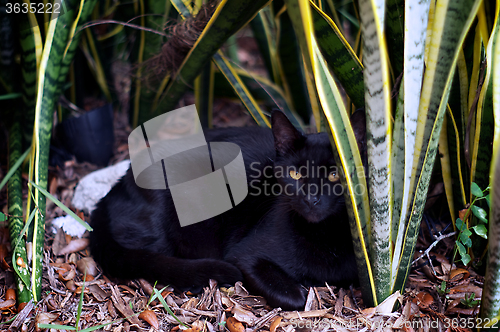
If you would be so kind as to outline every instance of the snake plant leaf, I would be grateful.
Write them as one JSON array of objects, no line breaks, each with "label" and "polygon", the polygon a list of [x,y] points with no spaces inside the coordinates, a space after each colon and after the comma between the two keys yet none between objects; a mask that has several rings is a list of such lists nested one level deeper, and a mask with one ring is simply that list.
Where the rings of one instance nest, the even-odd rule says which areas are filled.
[{"label": "snake plant leaf", "polygon": [[25,144],[30,142],[32,137],[35,114],[35,110],[37,86],[37,77],[43,46],[39,27],[34,14],[28,11],[27,16],[22,15],[20,22],[20,44],[22,52],[21,57],[21,70],[22,80],[21,87],[23,103],[23,136]]},{"label": "snake plant leaf", "polygon": [[[57,82],[65,49],[67,45],[69,31],[66,27],[70,25],[77,5],[75,0],[64,1],[55,1],[62,4],[67,10],[64,15],[54,12],[52,15],[46,37],[40,65],[37,87],[37,94],[35,114],[35,123],[32,142],[34,154],[32,162],[34,167],[34,183],[41,188],[47,188],[48,164],[49,151],[54,107],[58,97],[58,86]],[[41,296],[41,288],[42,268],[45,221],[39,214],[35,214],[33,237],[33,251],[31,284],[33,288],[33,300],[38,301]],[[38,189],[34,191],[34,199],[39,210],[45,215],[46,198]]]},{"label": "snake plant leaf", "polygon": [[232,1],[223,0],[218,6],[202,33],[180,66],[176,73],[172,73],[172,78],[167,86],[163,97],[154,111],[148,114],[149,118],[154,117],[157,113],[172,110],[189,85],[193,82],[203,67],[217,51],[227,39],[252,19],[258,12],[263,7],[270,1],[268,0],[254,0]]},{"label": "snake plant leaf", "polygon": [[277,53],[276,37],[273,32],[276,28],[273,26],[274,18],[271,11],[271,6],[264,7],[250,23],[251,28],[268,72],[271,79],[274,83],[279,84],[281,83],[281,79]]},{"label": "snake plant leaf", "polygon": [[487,68],[497,75],[492,75],[493,95],[493,108],[495,123],[495,131],[493,143],[493,154],[490,175],[490,199],[492,204],[490,206],[490,217],[488,237],[488,260],[481,304],[481,317],[484,322],[484,318],[495,319],[500,311],[500,187],[499,183],[500,175],[500,75],[498,75],[498,71],[500,63],[500,42],[498,42],[500,31],[500,0],[496,0],[496,6],[494,28],[488,44],[487,53],[490,57],[490,61]]},{"label": "snake plant leaf", "polygon": [[[453,182],[451,172],[451,168],[450,155],[448,143],[448,133],[447,118],[445,115],[443,122],[439,143],[438,145],[440,158],[441,168],[442,173],[445,192],[451,218],[453,221],[457,218],[454,198],[453,187]],[[456,231],[454,222],[453,222],[454,231]]]},{"label": "snake plant leaf", "polygon": [[276,23],[278,34],[278,47],[277,45],[278,61],[282,85],[288,100],[292,103],[293,107],[307,124],[312,113],[311,98],[308,93],[304,68],[299,46],[291,20],[289,16],[288,10],[282,10],[277,13]]},{"label": "snake plant leaf", "polygon": [[464,0],[456,1],[440,0],[436,6],[435,16],[433,20],[432,35],[421,97],[419,107],[419,115],[413,164],[414,177],[410,186],[410,194],[412,198],[407,219],[407,227],[404,238],[402,254],[399,260],[399,268],[392,291],[402,290],[406,281],[409,272],[429,184],[431,173],[434,163],[441,129],[454,71],[457,61],[459,50],[471,25],[479,6],[480,0]]},{"label": "snake plant leaf", "polygon": [[[492,152],[491,142],[493,141],[494,130],[493,101],[493,77],[491,60],[487,60],[486,73],[484,79],[484,83],[481,89],[477,105],[477,113],[475,119],[475,136],[473,140],[474,145],[472,152],[471,181],[477,184],[484,189],[489,183],[489,168],[491,164]],[[487,59],[493,59],[490,48],[487,47],[486,54]]]},{"label": "snake plant leaf", "polygon": [[[213,57],[214,62],[230,84],[233,89],[257,123],[262,126],[270,126],[269,120],[241,80],[238,74],[227,59],[223,55],[221,51],[218,51]],[[174,6],[180,13],[184,13],[184,15],[192,15],[194,9],[190,9],[183,1],[173,1]]]},{"label": "snake plant leaf", "polygon": [[377,7],[381,4],[372,0],[359,0],[362,33],[364,42],[363,54],[366,114],[367,118],[367,142],[369,177],[371,224],[371,260],[374,271],[378,302],[382,302],[391,292],[390,282],[391,278],[391,259],[392,249],[390,245],[392,212],[391,149],[392,141],[391,109],[389,85],[390,86],[387,50],[383,35],[383,21],[380,17],[382,10]]},{"label": "snake plant leaf", "polygon": [[[397,240],[398,230],[401,227],[400,222],[402,211],[402,205],[404,196],[405,164],[405,129],[404,116],[405,118],[404,99],[405,92],[404,85],[404,76],[401,81],[401,85],[399,91],[394,120],[393,132],[392,155],[392,159],[393,171],[392,175],[393,197],[393,206],[391,239],[391,246],[394,247]],[[398,248],[395,248],[395,255],[397,255]],[[390,272],[394,275],[394,271]]]},{"label": "snake plant leaf", "polygon": [[[171,5],[171,1],[139,0],[141,14],[140,22],[141,26],[154,30],[158,29],[164,26],[169,16]],[[137,79],[134,88],[134,105],[132,126],[136,127],[138,123],[143,123],[147,118],[148,111],[152,108],[154,101],[154,96],[158,92],[148,88],[142,84],[141,79]],[[139,47],[137,59],[138,69],[136,73],[138,78],[142,77],[142,64],[154,55],[160,53],[162,42],[164,42],[161,35],[152,33],[147,33],[143,30],[138,32],[139,42]]]},{"label": "snake plant leaf", "polygon": [[[0,184],[0,190],[4,183],[8,181],[8,207],[9,221],[8,225],[10,238],[15,239],[20,235],[23,227],[23,210],[22,179],[20,166],[27,156],[31,149],[21,154],[23,140],[21,124],[22,114],[13,107],[9,110],[13,117],[13,121],[9,129],[9,157],[8,161],[9,171]],[[27,265],[21,262],[27,262],[26,248],[24,238],[20,241],[11,243],[13,249],[12,264],[17,272],[14,276],[18,303],[26,303],[32,298],[29,286],[29,271]]]},{"label": "snake plant leaf", "polygon": [[464,208],[467,200],[466,196],[463,177],[464,178],[462,170],[465,166],[465,162],[461,153],[461,139],[459,130],[453,112],[448,103],[447,110],[447,121],[448,141],[450,164],[451,174],[451,178],[456,179],[451,184],[453,191],[454,206],[458,209]]},{"label": "snake plant leaf", "polygon": [[[405,26],[409,27],[405,20],[410,19],[419,21],[420,17],[414,17],[407,14],[408,7],[412,7],[412,12],[415,13],[414,8],[417,7],[421,7],[427,3],[427,10],[429,1],[422,2],[398,0],[386,0],[386,9],[385,32],[390,61],[390,65],[392,73],[393,82],[403,73],[405,53],[405,39],[404,35],[412,32],[405,30]],[[420,26],[415,27],[411,26],[411,30],[420,30]],[[428,9],[425,13],[428,14]]]},{"label": "snake plant leaf", "polygon": [[58,82],[59,94],[63,87],[66,82],[67,74],[69,72],[70,66],[74,58],[75,53],[79,45],[82,34],[81,29],[83,25],[88,21],[93,10],[97,0],[83,0],[80,4],[77,16],[71,25],[71,29],[68,36],[68,42],[64,52],[63,62],[60,69],[60,73],[58,77]]},{"label": "snake plant leaf", "polygon": [[[492,188],[490,193],[492,202],[490,212],[490,219],[488,237],[488,260],[481,303],[481,317],[483,320],[487,318],[494,319],[498,314],[500,310],[500,187],[498,183],[500,176],[500,140],[496,139],[494,142],[494,150],[491,171],[491,182]],[[500,51],[497,46],[496,56],[495,62],[500,61]],[[499,109],[495,109],[495,113],[498,113]]]},{"label": "snake plant leaf", "polygon": [[232,67],[226,58],[222,54],[220,51],[213,56],[215,62],[219,69],[224,75],[234,89],[238,96],[241,100],[256,122],[261,126],[266,126],[270,127],[270,123],[268,118],[263,112],[255,100]]},{"label": "snake plant leaf", "polygon": [[323,118],[320,112],[320,109],[317,92],[311,79],[309,78],[313,77],[313,67],[312,63],[313,59],[312,40],[314,38],[310,12],[311,12],[309,2],[300,0],[293,0],[291,1],[285,1],[286,7],[301,50],[302,59],[304,64],[303,70],[304,70],[305,81],[310,100],[312,113],[316,124],[316,130],[321,131],[324,127]]},{"label": "snake plant leaf", "polygon": [[363,66],[335,23],[321,10],[310,0],[312,17],[314,26],[314,30],[318,44],[329,66],[357,109],[364,106]]},{"label": "snake plant leaf", "polygon": [[212,128],[213,101],[214,93],[214,69],[212,63],[205,64],[205,66],[199,76],[195,80],[194,88],[196,109],[197,109],[199,116],[201,125],[205,128]]},{"label": "snake plant leaf", "polygon": [[286,4],[304,57],[305,66],[311,68],[314,79],[314,83],[323,112],[323,116],[326,120],[325,124],[335,146],[334,153],[337,165],[341,165],[339,172],[346,189],[345,196],[349,214],[351,231],[355,248],[356,258],[365,303],[376,304],[377,300],[374,279],[370,260],[369,247],[370,220],[366,181],[364,175],[364,170],[357,144],[350,122],[349,117],[337,86],[329,71],[328,66],[320,50],[314,35],[310,4],[308,0],[287,0]]},{"label": "snake plant leaf", "polygon": [[348,192],[345,193],[354,245],[361,286],[365,303],[377,304],[377,299],[375,291],[375,283],[369,256],[369,233],[370,223],[369,206],[364,168],[347,112],[338,89],[333,78],[330,73],[326,62],[318,48],[313,38],[315,79],[322,108],[328,124],[329,133],[333,139],[335,145],[334,154],[338,165],[342,165],[340,174]]},{"label": "snake plant leaf", "polygon": [[[398,224],[393,226],[392,231],[397,231],[397,236],[393,234],[392,239],[396,238],[392,263],[391,274],[391,283],[393,283],[397,272],[399,257],[401,253],[409,201],[409,197],[412,174],[412,164],[415,148],[415,141],[418,113],[418,108],[421,91],[424,66],[424,54],[425,50],[424,46],[426,29],[428,18],[429,1],[414,2],[408,1],[405,4],[405,23],[404,54],[404,84],[402,85],[404,110],[403,117],[398,117],[398,121],[403,121],[404,125],[395,124],[393,143],[394,154],[404,149],[404,158],[403,165],[399,164],[398,167],[403,167],[403,185],[401,198],[394,187],[394,198],[398,195],[397,200],[394,200],[394,212],[399,214],[393,217],[393,221]],[[402,143],[396,135],[401,128],[404,128],[404,148],[394,146]],[[396,182],[401,181],[400,175],[397,173],[402,170],[397,171],[393,169],[394,175],[399,177],[393,179],[393,186],[397,186]],[[400,105],[397,106],[399,111]]]},{"label": "snake plant leaf", "polygon": [[[281,88],[264,77],[245,71],[245,70],[233,67],[233,69],[238,75],[250,93],[256,100],[260,104],[264,104],[269,107],[277,107],[286,114],[288,118],[295,127],[304,131],[303,124],[299,115],[294,110],[290,104]],[[237,98],[237,95],[234,89],[221,72],[216,72],[214,77],[215,93],[216,97],[231,98]]]}]

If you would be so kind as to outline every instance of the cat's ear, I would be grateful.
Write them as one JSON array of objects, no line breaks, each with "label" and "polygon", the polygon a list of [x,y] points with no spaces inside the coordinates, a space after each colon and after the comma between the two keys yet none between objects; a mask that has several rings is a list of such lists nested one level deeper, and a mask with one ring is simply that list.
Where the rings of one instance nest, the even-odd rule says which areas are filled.
[{"label": "cat's ear", "polygon": [[366,156],[366,119],[365,110],[361,108],[357,110],[351,115],[350,119],[352,128],[353,128],[354,134],[356,138],[362,159],[365,160]]},{"label": "cat's ear", "polygon": [[293,125],[288,119],[283,112],[277,110],[273,110],[271,118],[272,128],[275,144],[275,148],[277,152],[283,155],[298,148],[305,141],[305,136],[293,126]]}]

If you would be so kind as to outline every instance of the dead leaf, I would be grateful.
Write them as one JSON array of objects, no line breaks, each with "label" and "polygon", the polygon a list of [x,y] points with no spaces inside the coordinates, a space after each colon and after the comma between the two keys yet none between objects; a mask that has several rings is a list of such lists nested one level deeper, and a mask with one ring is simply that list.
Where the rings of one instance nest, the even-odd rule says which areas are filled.
[{"label": "dead leaf", "polygon": [[240,296],[244,297],[249,295],[249,293],[243,286],[241,281],[237,281],[234,287],[234,294]]},{"label": "dead leaf", "polygon": [[417,304],[420,308],[425,309],[429,308],[430,305],[434,302],[434,298],[429,293],[425,292],[420,292],[418,293],[417,294],[417,298],[415,298],[414,297],[413,302]]},{"label": "dead leaf", "polygon": [[152,310],[146,309],[148,310],[145,310],[139,314],[139,317],[147,322],[153,327],[157,330],[159,329],[159,323],[156,315]]},{"label": "dead leaf", "polygon": [[5,296],[5,300],[16,300],[16,293],[14,289],[10,288],[8,289],[7,290]]},{"label": "dead leaf", "polygon": [[465,279],[470,276],[470,274],[468,270],[462,268],[458,268],[450,271],[450,275],[449,277],[450,281],[454,281],[454,282],[458,281],[462,279]]},{"label": "dead leaf", "polygon": [[58,180],[57,176],[53,176],[50,182],[49,189],[49,193],[54,196],[55,194],[56,196],[56,192],[58,185]]},{"label": "dead leaf", "polygon": [[459,211],[459,218],[463,221],[465,220],[467,211],[469,210],[467,209],[463,209]]},{"label": "dead leaf", "polygon": [[72,292],[75,292],[77,288],[75,284],[74,280],[70,280],[65,283],[67,289]]},{"label": "dead leaf", "polygon": [[113,285],[111,288],[112,294],[112,299],[113,303],[118,310],[125,317],[126,317],[129,322],[133,324],[137,324],[138,326],[143,327],[143,325],[139,320],[130,307],[125,303],[120,294],[117,286]]},{"label": "dead leaf", "polygon": [[376,313],[384,315],[389,314],[393,312],[393,311],[394,306],[397,300],[401,303],[403,298],[399,291],[397,291],[388,297],[381,303],[376,307]]},{"label": "dead leaf", "polygon": [[231,312],[234,316],[234,318],[241,322],[245,322],[248,326],[252,326],[254,325],[257,318],[251,311],[245,309],[240,305],[236,302]]},{"label": "dead leaf", "polygon": [[38,332],[42,330],[37,326],[40,324],[49,324],[56,320],[59,316],[60,315],[56,313],[40,312],[39,312],[36,317],[35,320],[35,331],[37,331]]},{"label": "dead leaf", "polygon": [[67,245],[65,234],[62,228],[59,228],[54,238],[52,245],[52,250],[55,256],[58,256],[60,251]]},{"label": "dead leaf", "polygon": [[375,307],[372,307],[364,309],[360,312],[364,315],[362,316],[364,316],[368,318],[372,317],[376,312],[376,308]]},{"label": "dead leaf", "polygon": [[469,285],[459,285],[451,288],[449,294],[447,295],[451,298],[458,298],[453,295],[461,294],[461,298],[464,298],[464,295],[467,294],[474,293],[476,298],[477,297],[481,297],[482,295],[482,290],[480,287],[473,285],[467,284]]},{"label": "dead leaf", "polygon": [[83,238],[79,239],[75,239],[69,242],[70,243],[59,252],[59,255],[65,255],[71,253],[80,251],[88,247],[89,241],[87,238]]},{"label": "dead leaf", "polygon": [[81,259],[76,263],[78,269],[82,274],[86,274],[88,276],[93,276],[95,277],[98,273],[96,262],[94,261],[92,257],[85,257]]},{"label": "dead leaf", "polygon": [[110,295],[110,294],[104,291],[99,285],[95,284],[91,285],[89,285],[88,288],[91,294],[95,297],[97,301],[102,302],[106,300]]},{"label": "dead leaf", "polygon": [[228,329],[232,332],[244,332],[245,330],[245,329],[241,322],[239,322],[236,318],[232,317],[229,317],[226,321],[226,325]]},{"label": "dead leaf", "polygon": [[11,299],[10,300],[0,301],[0,310],[5,310],[14,306],[16,302],[15,300]]},{"label": "dead leaf", "polygon": [[270,325],[270,332],[275,332],[281,321],[282,321],[282,317],[280,317],[278,316],[273,319]]},{"label": "dead leaf", "polygon": [[71,267],[69,271],[60,270],[58,271],[59,279],[60,281],[65,282],[72,280],[75,277],[76,273],[74,269],[72,268]]}]

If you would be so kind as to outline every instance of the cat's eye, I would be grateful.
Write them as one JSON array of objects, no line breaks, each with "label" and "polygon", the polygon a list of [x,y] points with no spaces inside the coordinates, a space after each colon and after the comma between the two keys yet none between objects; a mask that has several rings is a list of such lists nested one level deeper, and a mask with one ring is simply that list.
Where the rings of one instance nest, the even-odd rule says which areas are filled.
[{"label": "cat's eye", "polygon": [[329,173],[328,179],[330,182],[334,182],[339,180],[339,174],[338,176],[337,172],[333,171]]},{"label": "cat's eye", "polygon": [[300,173],[294,170],[291,170],[290,173],[289,172],[291,178],[295,180],[299,180],[302,176]]}]

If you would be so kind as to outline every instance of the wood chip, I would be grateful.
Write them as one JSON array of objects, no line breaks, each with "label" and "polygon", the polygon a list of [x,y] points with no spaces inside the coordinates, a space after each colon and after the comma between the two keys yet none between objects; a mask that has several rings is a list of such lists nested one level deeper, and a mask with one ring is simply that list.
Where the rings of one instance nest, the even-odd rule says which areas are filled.
[{"label": "wood chip", "polygon": [[286,312],[282,313],[282,317],[285,319],[290,319],[288,320],[295,319],[305,318],[314,317],[323,317],[328,313],[333,310],[333,308],[329,308],[327,309],[323,309],[317,310],[307,311],[296,312],[298,311],[290,312]]},{"label": "wood chip", "polygon": [[88,244],[89,244],[89,240],[85,238],[81,238],[83,239],[75,239],[73,240],[59,252],[59,255],[64,255],[80,251],[86,248],[87,248]]},{"label": "wood chip", "polygon": [[130,323],[135,324],[136,324],[141,327],[144,327],[142,323],[140,322],[138,318],[132,310],[123,300],[116,285],[113,285],[111,288],[112,296],[112,300],[114,305],[118,310]]},{"label": "wood chip", "polygon": [[100,302],[104,302],[110,295],[110,294],[106,292],[98,285],[94,284],[95,285],[90,285],[87,287],[90,293],[96,298],[96,300]]},{"label": "wood chip", "polygon": [[14,299],[9,299],[11,300],[0,301],[0,310],[5,310],[14,306],[16,302]]},{"label": "wood chip", "polygon": [[335,304],[335,315],[340,316],[342,316],[342,310],[344,305],[343,300],[344,302],[345,290],[341,288],[339,291],[337,300]]}]

